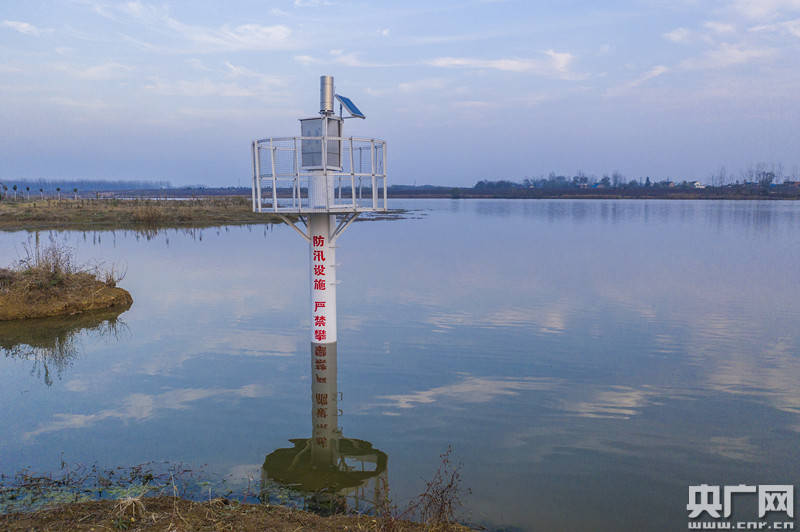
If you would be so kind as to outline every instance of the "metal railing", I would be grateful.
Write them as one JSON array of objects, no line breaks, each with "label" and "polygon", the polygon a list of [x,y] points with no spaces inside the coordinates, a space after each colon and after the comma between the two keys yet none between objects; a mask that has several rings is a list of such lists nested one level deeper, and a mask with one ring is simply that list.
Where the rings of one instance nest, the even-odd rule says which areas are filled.
[{"label": "metal railing", "polygon": [[252,143],[253,171],[252,201],[254,212],[324,212],[385,211],[387,207],[387,175],[386,168],[387,146],[384,140],[355,137],[301,137],[260,138]]}]

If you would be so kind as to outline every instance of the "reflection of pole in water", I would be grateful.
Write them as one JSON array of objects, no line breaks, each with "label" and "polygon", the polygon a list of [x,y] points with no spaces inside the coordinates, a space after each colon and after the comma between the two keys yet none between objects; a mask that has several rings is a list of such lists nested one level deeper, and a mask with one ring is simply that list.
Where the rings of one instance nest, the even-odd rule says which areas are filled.
[{"label": "reflection of pole in water", "polygon": [[333,467],[339,460],[337,451],[338,441],[341,436],[338,425],[337,354],[336,343],[322,344],[312,344],[312,365],[311,369],[312,379],[312,431],[311,446],[312,462],[315,467]]},{"label": "reflection of pole in water", "polygon": [[312,434],[311,438],[291,439],[293,447],[278,449],[267,455],[262,470],[262,498],[268,498],[276,484],[281,487],[290,489],[300,496],[307,508],[324,513],[342,512],[351,509],[368,510],[385,499],[384,490],[388,487],[387,476],[388,456],[383,452],[374,448],[370,442],[344,437],[338,426],[337,347],[335,343],[323,344],[311,344],[312,366]]}]

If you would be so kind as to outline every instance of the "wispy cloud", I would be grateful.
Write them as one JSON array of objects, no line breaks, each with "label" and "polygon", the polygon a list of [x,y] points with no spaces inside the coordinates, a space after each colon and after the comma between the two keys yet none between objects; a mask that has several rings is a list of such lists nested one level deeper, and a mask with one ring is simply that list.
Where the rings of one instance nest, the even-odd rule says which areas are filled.
[{"label": "wispy cloud", "polygon": [[754,19],[773,19],[784,13],[800,11],[800,0],[735,0],[733,4],[735,10],[746,17]]},{"label": "wispy cloud", "polygon": [[663,37],[673,42],[678,43],[685,43],[689,42],[691,33],[687,28],[680,27],[673,30],[669,32],[663,34]]},{"label": "wispy cloud", "polygon": [[233,77],[254,79],[264,86],[280,86],[285,85],[286,81],[283,77],[261,73],[242,66],[235,65],[226,61],[225,65],[228,70],[228,74]]},{"label": "wispy cloud", "polygon": [[723,34],[734,33],[736,30],[736,26],[732,24],[722,22],[714,21],[706,21],[703,25],[706,29],[716,34]]},{"label": "wispy cloud", "polygon": [[146,89],[155,93],[165,95],[196,97],[218,96],[229,97],[250,97],[258,95],[259,91],[255,88],[244,87],[238,84],[230,82],[219,82],[208,79],[198,80],[181,80],[173,81],[156,78],[152,78],[145,86]]},{"label": "wispy cloud", "polygon": [[350,67],[372,68],[398,66],[398,64],[389,63],[375,62],[364,60],[359,52],[350,52],[340,49],[333,49],[328,52],[328,56],[324,58],[320,58],[308,55],[298,55],[294,56],[294,60],[299,63],[304,65],[317,64],[328,64],[332,63]]},{"label": "wispy cloud", "polygon": [[49,30],[43,30],[29,23],[20,21],[5,20],[2,22],[2,26],[12,29],[18,32],[26,35],[38,37],[43,33]]},{"label": "wispy cloud", "polygon": [[55,65],[56,69],[78,78],[88,80],[96,80],[94,81],[117,79],[125,76],[135,69],[131,66],[115,62],[110,62],[102,64],[84,68],[62,63]]},{"label": "wispy cloud", "polygon": [[328,0],[294,0],[294,5],[297,7],[309,7],[328,6],[335,5],[335,2]]},{"label": "wispy cloud", "polygon": [[687,59],[680,64],[681,67],[689,70],[698,69],[721,69],[751,62],[756,60],[770,58],[776,54],[776,50],[772,48],[758,47],[749,47],[743,44],[722,43],[698,57]]},{"label": "wispy cloud", "polygon": [[135,1],[116,6],[96,5],[94,10],[105,17],[124,22],[134,20],[167,37],[177,36],[194,45],[190,50],[176,50],[191,52],[211,52],[257,50],[273,50],[286,49],[293,46],[291,40],[292,30],[283,24],[265,25],[250,23],[232,26],[228,24],[216,27],[186,24],[171,16],[167,8],[145,4],[141,2]]},{"label": "wispy cloud", "polygon": [[110,107],[108,103],[97,99],[88,99],[84,100],[62,96],[55,96],[47,99],[51,103],[60,106],[96,111],[106,109]]},{"label": "wispy cloud", "polygon": [[750,32],[772,32],[785,33],[796,37],[800,37],[800,18],[789,20],[778,23],[761,25],[756,26],[749,29]]},{"label": "wispy cloud", "polygon": [[553,50],[547,50],[542,53],[547,58],[537,59],[516,58],[482,59],[462,57],[439,57],[426,62],[431,66],[446,68],[457,68],[488,69],[512,72],[531,73],[543,76],[567,79],[578,79],[583,77],[569,71],[574,58],[572,54],[565,52],[557,52]]},{"label": "wispy cloud", "polygon": [[669,68],[663,65],[656,65],[638,77],[617,87],[608,90],[606,94],[610,96],[615,96],[624,93],[641,85],[650,80],[660,76],[669,71]]},{"label": "wispy cloud", "polygon": [[433,90],[441,90],[447,85],[447,81],[442,78],[426,78],[428,79],[423,79],[399,83],[397,88],[400,92],[411,93]]}]

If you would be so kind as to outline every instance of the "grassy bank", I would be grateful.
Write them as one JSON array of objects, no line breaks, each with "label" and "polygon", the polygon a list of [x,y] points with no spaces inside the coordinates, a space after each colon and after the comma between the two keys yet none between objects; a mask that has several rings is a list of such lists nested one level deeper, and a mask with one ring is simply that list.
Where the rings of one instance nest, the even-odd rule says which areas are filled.
[{"label": "grassy bank", "polygon": [[188,227],[205,227],[262,223],[280,223],[280,219],[266,214],[252,213],[250,198],[232,197],[181,201],[174,201],[139,199],[133,200],[107,199],[74,199],[27,201],[0,201],[0,231],[63,229],[82,230]]},{"label": "grassy bank", "polygon": [[159,530],[184,531],[223,530],[334,531],[353,530],[391,532],[402,531],[464,531],[472,529],[457,523],[456,510],[461,507],[460,464],[451,463],[449,447],[434,478],[426,483],[425,491],[411,500],[404,510],[398,509],[389,498],[388,484],[384,481],[375,492],[375,498],[363,497],[354,507],[343,486],[330,485],[312,493],[295,486],[262,480],[260,484],[232,485],[201,470],[193,470],[184,463],[152,462],[129,467],[105,468],[66,463],[61,457],[61,470],[39,475],[26,468],[11,476],[0,474],[0,530],[50,531],[73,530]]},{"label": "grassy bank", "polygon": [[431,526],[411,522],[366,515],[335,515],[324,517],[307,511],[275,505],[253,504],[243,504],[233,500],[221,498],[198,502],[172,497],[162,496],[149,498],[132,498],[115,501],[108,500],[73,503],[30,513],[16,513],[0,515],[0,529],[14,531],[62,531],[66,530],[85,531],[95,530],[178,531],[265,531],[413,531],[436,530],[444,532],[470,530],[462,525],[445,523]]},{"label": "grassy bank", "polygon": [[130,307],[133,298],[127,291],[115,285],[125,276],[111,269],[105,270],[98,268],[90,269],[75,264],[70,249],[53,240],[47,245],[41,248],[38,242],[25,245],[26,256],[10,268],[0,270],[0,321],[65,316],[120,306]]}]

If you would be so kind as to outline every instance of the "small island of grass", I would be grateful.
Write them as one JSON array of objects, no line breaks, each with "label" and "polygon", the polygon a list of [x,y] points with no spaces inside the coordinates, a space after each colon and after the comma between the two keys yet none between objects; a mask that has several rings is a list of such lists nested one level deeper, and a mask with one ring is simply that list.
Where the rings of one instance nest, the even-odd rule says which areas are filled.
[{"label": "small island of grass", "polygon": [[75,266],[70,250],[52,240],[49,245],[42,248],[38,245],[25,247],[27,256],[9,268],[0,268],[0,321],[65,316],[120,306],[129,306],[133,303],[130,293],[115,285],[123,276],[112,268],[108,270]]}]

